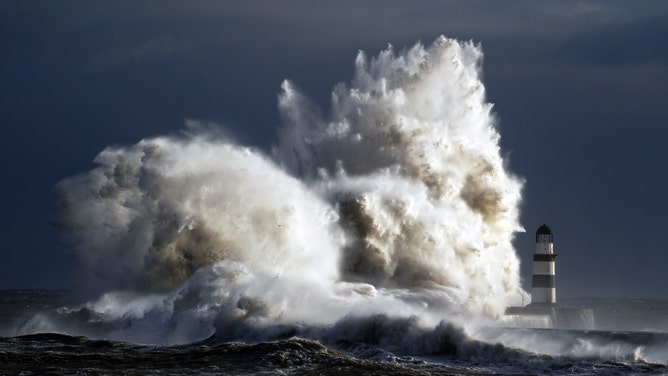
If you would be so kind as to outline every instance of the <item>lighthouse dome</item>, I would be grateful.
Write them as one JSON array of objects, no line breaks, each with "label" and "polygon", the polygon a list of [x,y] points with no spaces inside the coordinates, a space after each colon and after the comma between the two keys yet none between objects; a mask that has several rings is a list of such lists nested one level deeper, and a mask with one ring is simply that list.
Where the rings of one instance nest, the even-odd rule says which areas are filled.
[{"label": "lighthouse dome", "polygon": [[542,234],[546,234],[550,235],[553,234],[551,228],[545,224],[544,224],[538,228],[536,232],[537,235]]}]

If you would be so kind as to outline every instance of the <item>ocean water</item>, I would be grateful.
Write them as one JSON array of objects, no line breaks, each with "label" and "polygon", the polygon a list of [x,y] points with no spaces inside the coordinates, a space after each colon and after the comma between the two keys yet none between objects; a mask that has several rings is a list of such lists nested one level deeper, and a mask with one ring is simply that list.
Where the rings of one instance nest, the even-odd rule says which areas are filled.
[{"label": "ocean water", "polygon": [[[448,375],[593,374],[612,375],[641,374],[668,374],[668,301],[659,300],[601,299],[570,299],[563,304],[593,307],[598,325],[594,330],[575,330],[485,327],[474,333],[452,325],[443,324],[423,331],[416,337],[415,328],[404,322],[382,314],[353,324],[357,334],[337,337],[327,332],[319,338],[307,338],[293,328],[288,328],[260,341],[228,342],[218,340],[215,334],[196,342],[177,345],[135,343],[104,338],[111,332],[98,329],[97,335],[81,336],[64,333],[33,332],[35,317],[61,317],[83,327],[93,328],[97,325],[91,317],[72,316],[68,308],[69,292],[60,290],[7,290],[0,293],[0,374],[16,375],[157,374],[197,375],[208,374],[293,374]],[[542,348],[528,349],[523,343],[541,343],[547,344]],[[411,342],[412,346],[401,346],[402,338],[421,338]],[[397,327],[406,331],[397,335]]]},{"label": "ocean water", "polygon": [[0,298],[0,374],[604,374],[665,373],[667,353],[666,302],[645,300],[584,299],[559,302],[566,308],[594,308],[596,330],[539,329],[510,326],[504,318],[505,309],[530,299],[520,279],[520,261],[513,245],[516,233],[525,230],[519,220],[524,179],[512,173],[501,149],[493,105],[487,102],[482,77],[482,46],[439,36],[433,43],[397,50],[390,46],[373,57],[361,52],[354,59],[353,79],[333,86],[330,109],[322,111],[288,79],[283,83],[277,101],[282,120],[275,146],[269,151],[235,143],[222,128],[206,121],[188,120],[182,134],[146,138],[133,145],[111,146],[98,153],[93,170],[64,179],[55,186],[61,208],[55,221],[78,261],[74,291],[5,291]]}]

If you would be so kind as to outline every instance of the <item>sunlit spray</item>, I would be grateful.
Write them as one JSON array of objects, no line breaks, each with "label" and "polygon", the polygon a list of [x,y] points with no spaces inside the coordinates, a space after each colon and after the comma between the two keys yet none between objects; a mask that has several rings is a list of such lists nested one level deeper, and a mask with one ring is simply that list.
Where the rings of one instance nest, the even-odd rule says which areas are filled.
[{"label": "sunlit spray", "polygon": [[522,181],[508,172],[501,154],[495,120],[480,79],[481,49],[477,45],[440,37],[430,46],[417,45],[400,53],[389,47],[371,60],[361,51],[355,61],[355,76],[350,83],[337,85],[332,92],[331,116],[325,117],[288,80],[283,83],[278,106],[285,121],[270,157],[253,148],[238,146],[216,133],[191,131],[198,123],[190,120],[188,136],[145,139],[133,146],[107,148],[96,157],[97,167],[86,174],[64,180],[57,186],[63,207],[61,219],[81,263],[81,290],[91,298],[80,308],[105,328],[112,326],[115,338],[151,341],[183,342],[195,340],[215,332],[220,339],[264,339],[282,333],[329,337],[344,319],[371,317],[415,317],[432,325],[445,318],[466,315],[499,316],[509,306],[528,296],[520,287],[519,262],[511,242],[515,233],[522,230],[518,218]]}]

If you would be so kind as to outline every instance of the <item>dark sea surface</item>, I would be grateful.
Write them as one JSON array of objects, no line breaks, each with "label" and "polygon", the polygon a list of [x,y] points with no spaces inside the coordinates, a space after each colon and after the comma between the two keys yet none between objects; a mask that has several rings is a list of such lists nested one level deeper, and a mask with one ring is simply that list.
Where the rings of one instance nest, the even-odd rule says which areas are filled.
[{"label": "dark sea surface", "polygon": [[[496,328],[490,329],[503,343],[486,342],[470,338],[455,328],[446,327],[434,337],[438,340],[427,351],[423,348],[409,350],[388,346],[367,333],[357,341],[317,341],[289,336],[285,333],[274,340],[259,343],[219,342],[214,335],[197,343],[182,345],[149,345],[55,333],[29,333],[29,322],[36,312],[57,312],[68,292],[59,290],[13,290],[0,292],[0,371],[4,375],[51,375],[144,374],[197,375],[216,374],[259,375],[268,374],[345,375],[356,374],[379,375],[523,375],[527,374],[586,375],[667,374],[668,335],[667,326],[668,302],[659,300],[575,299],[567,301],[571,306],[594,307],[598,328],[589,331],[546,329]],[[564,354],[548,354],[512,347],[502,339],[511,334],[517,338],[530,337],[550,341],[557,338]],[[580,356],[572,348],[578,346],[587,351]]]}]

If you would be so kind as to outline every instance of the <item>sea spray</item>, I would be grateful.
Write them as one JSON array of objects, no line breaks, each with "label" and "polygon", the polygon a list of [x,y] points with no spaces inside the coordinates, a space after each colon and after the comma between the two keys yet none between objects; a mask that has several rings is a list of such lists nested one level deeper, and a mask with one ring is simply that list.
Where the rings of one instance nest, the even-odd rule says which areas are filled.
[{"label": "sea spray", "polygon": [[507,172],[499,152],[499,138],[479,74],[481,51],[477,46],[440,37],[428,49],[419,44],[404,53],[396,54],[391,46],[370,61],[361,51],[357,57],[355,78],[349,85],[339,84],[332,92],[332,119],[322,119],[305,98],[287,81],[278,103],[285,120],[280,144],[274,152],[289,171],[315,186],[323,197],[336,206],[341,217],[340,223],[352,240],[342,251],[341,271],[344,278],[364,281],[377,286],[412,288],[446,285],[464,292],[466,305],[472,309],[497,314],[512,300],[523,294],[519,286],[518,261],[511,243],[514,232],[522,230],[517,221],[521,182]]},{"label": "sea spray", "polygon": [[417,45],[399,54],[391,47],[370,60],[361,51],[355,62],[355,78],[348,84],[338,84],[333,91],[331,115],[326,118],[289,81],[284,82],[278,105],[285,122],[270,158],[257,149],[235,145],[215,132],[187,132],[188,136],[145,139],[133,146],[108,148],[98,155],[94,171],[64,180],[57,186],[62,205],[61,221],[81,262],[81,291],[89,300],[68,313],[94,323],[117,339],[153,342],[182,342],[200,339],[214,332],[222,340],[257,340],[290,334],[316,338],[326,334],[329,326],[356,317],[418,317],[422,325],[434,326],[444,318],[464,314],[497,315],[527,294],[520,287],[519,262],[511,243],[514,232],[521,231],[518,215],[522,182],[507,171],[500,153],[499,136],[480,78],[481,47],[441,37],[430,46]]}]

